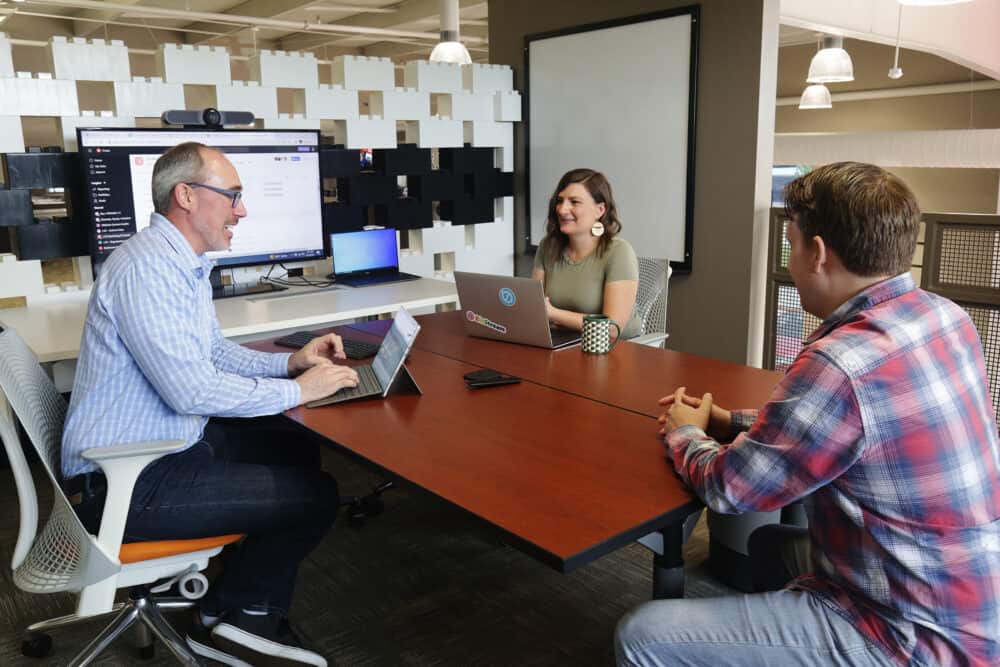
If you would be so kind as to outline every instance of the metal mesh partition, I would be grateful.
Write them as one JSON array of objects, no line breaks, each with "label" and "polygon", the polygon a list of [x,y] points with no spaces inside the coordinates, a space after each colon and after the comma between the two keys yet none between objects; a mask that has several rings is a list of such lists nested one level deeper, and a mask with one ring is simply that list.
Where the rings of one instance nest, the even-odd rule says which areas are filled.
[{"label": "metal mesh partition", "polygon": [[774,322],[773,369],[781,371],[787,370],[800,351],[805,340],[821,323],[819,319],[805,312],[802,308],[798,292],[793,284],[777,284],[776,289],[776,309],[774,313]]},{"label": "metal mesh partition", "polygon": [[940,228],[940,245],[938,249],[939,261],[937,279],[938,284],[962,287],[1000,289],[1000,229],[962,225],[945,225]]},{"label": "metal mesh partition", "polygon": [[956,302],[967,311],[976,327],[982,342],[987,371],[990,395],[993,401],[994,413],[1000,416],[1000,307],[987,307],[960,302]]}]

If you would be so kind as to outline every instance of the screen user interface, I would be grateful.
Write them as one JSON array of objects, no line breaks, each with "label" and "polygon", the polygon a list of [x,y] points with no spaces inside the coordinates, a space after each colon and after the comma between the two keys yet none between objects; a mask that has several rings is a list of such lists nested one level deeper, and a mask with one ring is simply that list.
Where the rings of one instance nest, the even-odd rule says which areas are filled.
[{"label": "screen user interface", "polygon": [[338,275],[389,268],[398,268],[398,259],[396,229],[388,228],[335,234],[331,234],[331,249],[334,271]]},{"label": "screen user interface", "polygon": [[284,261],[307,260],[323,257],[322,194],[319,167],[319,133],[315,131],[231,130],[216,131],[138,129],[79,129],[78,133],[85,187],[91,214],[90,238],[92,262],[96,271],[113,250],[134,234],[148,226],[153,208],[151,185],[153,167],[158,157],[175,144],[194,141],[222,150],[234,165],[240,177],[247,214],[235,229],[230,249],[206,253],[218,266],[239,266]]},{"label": "screen user interface", "polygon": [[400,309],[395,315],[392,326],[382,342],[372,366],[383,392],[387,390],[390,382],[396,371],[403,362],[420,329],[419,325],[411,315],[404,309]]}]

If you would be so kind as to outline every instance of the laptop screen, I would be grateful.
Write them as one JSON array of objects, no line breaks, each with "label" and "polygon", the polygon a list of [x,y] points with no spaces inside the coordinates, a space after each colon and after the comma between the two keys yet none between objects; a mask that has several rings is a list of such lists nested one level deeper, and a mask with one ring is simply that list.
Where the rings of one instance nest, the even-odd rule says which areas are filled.
[{"label": "laptop screen", "polygon": [[398,249],[395,229],[387,228],[352,232],[331,234],[330,241],[334,273],[340,275],[384,269],[398,269]]},{"label": "laptop screen", "polygon": [[395,315],[392,325],[383,340],[372,366],[375,374],[384,391],[388,389],[391,380],[402,364],[408,352],[420,329],[419,325],[405,309],[400,308]]}]

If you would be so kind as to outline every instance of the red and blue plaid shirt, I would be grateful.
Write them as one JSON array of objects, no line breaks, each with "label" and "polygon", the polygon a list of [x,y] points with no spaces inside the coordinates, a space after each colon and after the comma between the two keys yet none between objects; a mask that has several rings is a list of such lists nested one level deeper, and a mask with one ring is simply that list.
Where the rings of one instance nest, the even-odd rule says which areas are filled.
[{"label": "red and blue plaid shirt", "polygon": [[725,513],[774,510],[804,497],[809,521],[813,571],[789,584],[818,596],[904,665],[1000,665],[1000,449],[979,336],[966,313],[951,302],[916,288],[908,273],[874,285],[841,305],[812,335],[762,410],[733,412],[733,429],[748,428],[723,446],[692,425],[674,430],[665,440],[678,473],[712,509]]}]

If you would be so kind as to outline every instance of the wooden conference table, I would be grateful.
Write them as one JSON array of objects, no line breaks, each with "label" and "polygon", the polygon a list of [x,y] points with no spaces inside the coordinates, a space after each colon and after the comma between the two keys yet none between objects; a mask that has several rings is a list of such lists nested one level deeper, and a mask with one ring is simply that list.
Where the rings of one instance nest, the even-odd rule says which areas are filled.
[{"label": "wooden conference table", "polygon": [[[674,474],[657,433],[658,398],[682,384],[694,395],[710,389],[721,404],[734,407],[762,405],[780,374],[722,361],[628,343],[621,343],[608,355],[584,355],[578,347],[556,351],[465,337],[459,311],[417,317],[422,327],[407,365],[423,395],[396,394],[385,400],[364,400],[313,409],[297,407],[285,415],[340,447],[464,509],[505,532],[514,545],[558,570],[566,573],[651,533],[663,534],[662,552],[654,558],[654,595],[660,597],[682,595],[681,524],[700,504]],[[484,366],[521,377],[522,383],[469,391],[462,374]],[[391,323],[385,320],[336,327],[343,336],[378,341]],[[267,343],[256,343],[257,349],[275,349]]]}]

